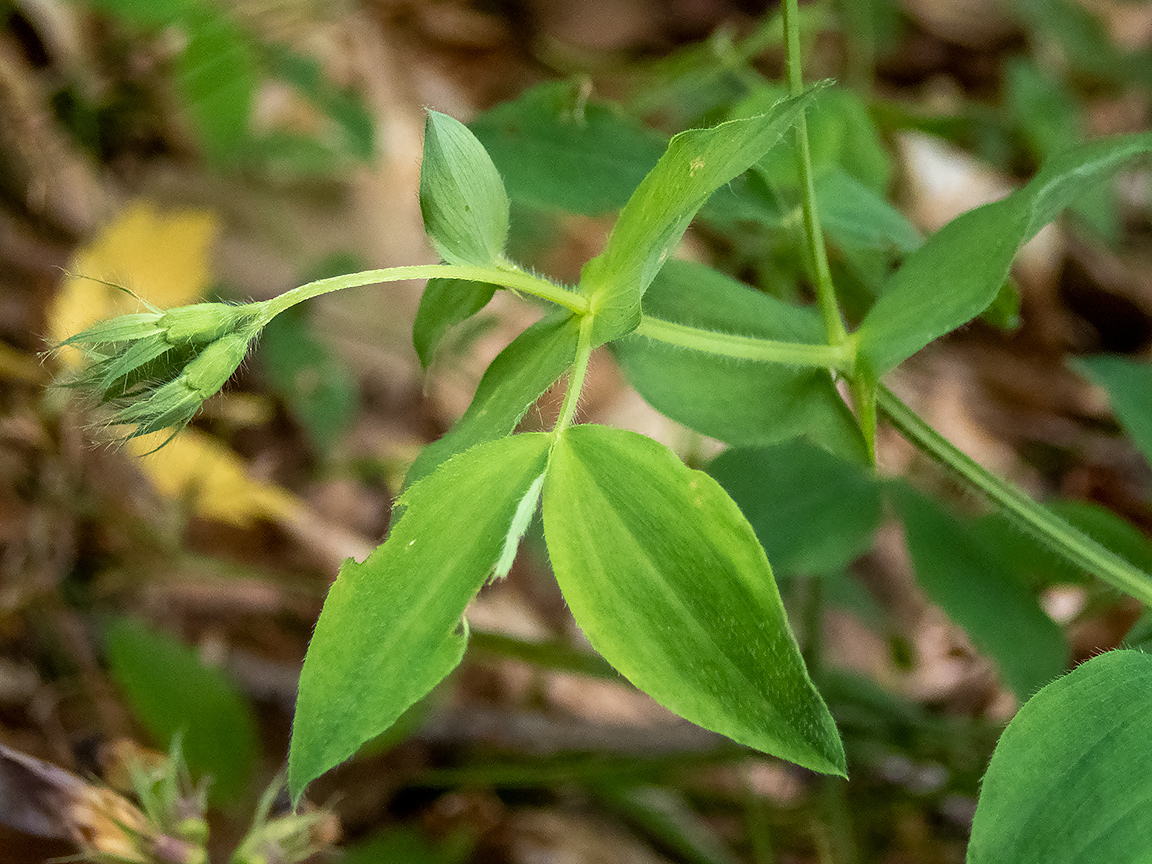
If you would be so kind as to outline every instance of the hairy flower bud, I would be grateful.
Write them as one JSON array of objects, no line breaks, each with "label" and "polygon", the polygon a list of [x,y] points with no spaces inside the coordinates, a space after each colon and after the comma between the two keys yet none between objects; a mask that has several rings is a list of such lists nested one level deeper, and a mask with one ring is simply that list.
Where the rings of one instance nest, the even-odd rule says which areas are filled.
[{"label": "hairy flower bud", "polygon": [[213,342],[238,328],[251,313],[247,311],[247,307],[217,302],[196,304],[175,308],[164,312],[158,323],[163,330],[167,341],[173,344]]}]

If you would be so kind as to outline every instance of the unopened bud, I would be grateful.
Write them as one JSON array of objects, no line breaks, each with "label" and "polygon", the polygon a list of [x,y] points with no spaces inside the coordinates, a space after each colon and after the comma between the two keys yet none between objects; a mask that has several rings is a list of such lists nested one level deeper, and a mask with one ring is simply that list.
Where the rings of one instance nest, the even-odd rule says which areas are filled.
[{"label": "unopened bud", "polygon": [[180,379],[203,399],[219,391],[242,362],[246,354],[250,338],[248,333],[233,333],[221,337],[210,344],[194,359],[187,365]]},{"label": "unopened bud", "polygon": [[173,344],[213,342],[232,332],[245,316],[244,307],[223,303],[202,303],[175,308],[165,312],[158,323],[164,329],[167,340]]}]

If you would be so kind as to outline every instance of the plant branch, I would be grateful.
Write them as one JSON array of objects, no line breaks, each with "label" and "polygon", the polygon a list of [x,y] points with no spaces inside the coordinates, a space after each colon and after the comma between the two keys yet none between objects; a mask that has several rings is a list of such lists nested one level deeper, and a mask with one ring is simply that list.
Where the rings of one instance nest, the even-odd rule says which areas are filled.
[{"label": "plant branch", "polygon": [[[847,333],[836,298],[816,202],[805,114],[801,112],[796,127],[796,158],[802,186],[804,225],[815,274],[817,298],[830,344],[839,345],[846,339]],[[797,0],[785,0],[782,7],[786,38],[786,60],[789,91],[792,98],[801,95],[803,91]]]},{"label": "plant branch", "polygon": [[925,453],[956,473],[966,482],[1001,507],[1003,511],[1040,541],[1071,562],[1146,605],[1152,607],[1152,577],[1095,541],[1042,506],[1017,487],[984,468],[940,435],[888,389],[881,384],[878,393],[879,406],[898,431]]},{"label": "plant branch", "polygon": [[796,366],[830,368],[846,373],[852,370],[854,363],[854,353],[849,343],[834,345],[797,343],[716,332],[647,316],[644,316],[633,334],[680,347],[736,359]]},{"label": "plant branch", "polygon": [[439,264],[406,266],[363,271],[319,280],[302,285],[264,302],[264,310],[257,321],[261,327],[282,311],[308,299],[347,288],[390,282],[419,279],[445,278],[492,283],[548,300],[581,314],[588,311],[588,300],[581,295],[510,265],[498,266],[481,266]]},{"label": "plant branch", "polygon": [[560,414],[554,429],[554,435],[559,436],[571,423],[574,418],[591,354],[592,349],[591,336],[596,315],[586,313],[581,321],[575,360],[571,368],[567,387]]}]

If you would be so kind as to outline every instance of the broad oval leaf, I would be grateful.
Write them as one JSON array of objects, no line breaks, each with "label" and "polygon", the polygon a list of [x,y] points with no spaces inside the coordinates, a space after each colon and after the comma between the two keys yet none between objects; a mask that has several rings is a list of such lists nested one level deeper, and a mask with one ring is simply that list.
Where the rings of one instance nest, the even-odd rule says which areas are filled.
[{"label": "broad oval leaf", "polygon": [[1073,368],[1106,390],[1113,410],[1118,420],[1148,463],[1152,466],[1152,364],[1144,361],[1116,356],[1103,355],[1091,357],[1081,357],[1072,362]]},{"label": "broad oval leaf", "polygon": [[936,503],[903,484],[893,484],[892,490],[901,518],[917,581],[932,601],[939,605],[953,622],[964,629],[978,649],[994,660],[1006,684],[1023,701],[1066,670],[1069,651],[1061,629],[1040,607],[1035,596],[1028,589],[1023,576],[1008,570],[1008,563],[993,552],[994,546],[977,535],[975,526],[962,523]]},{"label": "broad oval leaf", "polygon": [[216,803],[234,802],[249,790],[260,749],[253,710],[235,684],[222,670],[205,665],[194,650],[132,618],[118,618],[111,623],[104,637],[105,655],[113,678],[125,694],[136,716],[161,747],[168,749],[175,734],[181,736],[181,749],[193,773],[212,777],[210,792]]},{"label": "broad oval leaf", "polygon": [[793,126],[810,97],[810,93],[776,103],[767,113],[752,118],[729,121],[710,128],[690,130],[674,136],[664,154],[628,200],[612,230],[603,252],[584,266],[580,287],[589,297],[598,319],[593,337],[594,344],[603,344],[632,330],[640,320],[640,299],[677,244],[698,210],[715,190],[745,171],[778,142],[785,131]]},{"label": "broad oval leaf", "polygon": [[404,486],[409,486],[430,473],[446,459],[471,447],[510,434],[531,406],[573,363],[579,334],[579,319],[565,310],[557,312],[525,329],[495,358],[483,375],[468,409],[451,430],[439,439],[425,447],[407,472]]},{"label": "broad oval leaf", "polygon": [[361,744],[385,731],[408,707],[426,694],[458,664],[467,641],[460,631],[464,608],[487,579],[507,546],[520,538],[513,536],[524,501],[543,472],[551,436],[537,433],[506,437],[474,448],[444,463],[438,470],[407,490],[398,503],[406,508],[386,539],[362,564],[347,561],[327,597],[302,669],[289,761],[289,786],[296,799],[311,780],[354,754]]},{"label": "broad oval leaf", "polygon": [[687,468],[671,451],[643,435],[585,424],[566,430],[555,443],[545,483],[543,507],[546,543],[557,579],[575,618],[594,647],[631,682],[677,714],[736,741],[824,773],[844,774],[844,754],[836,726],[806,671],[786,617],[764,550],[738,508],[710,476]]},{"label": "broad oval leaf", "polygon": [[1029,183],[1002,200],[968,211],[947,224],[904,261],[856,332],[861,358],[879,377],[937,338],[973,319],[992,303],[1004,283],[1019,247],[1063,210],[1097,188],[1132,158],[1152,151],[1152,132],[1096,141],[1065,152],[1047,164]]},{"label": "broad oval leaf", "polygon": [[968,864],[1148,864],[1152,859],[1152,695],[1152,655],[1130,650],[1106,652],[1042,689],[1019,710],[1000,739],[983,780],[967,856]]},{"label": "broad oval leaf", "polygon": [[426,232],[443,259],[454,264],[488,265],[494,262],[502,255],[509,228],[509,202],[500,176],[481,144],[465,125],[445,114],[429,110],[426,122],[419,199]]},{"label": "broad oval leaf", "polygon": [[[631,334],[612,344],[612,350],[630,384],[657,410],[692,429],[738,447],[767,446],[804,434],[853,461],[864,461],[864,446],[854,420],[825,370],[745,361],[684,349]],[[819,317],[811,309],[793,306],[758,292],[704,265],[672,260],[660,271],[643,301],[645,315],[712,331],[818,345],[825,339]]]},{"label": "broad oval leaf", "polygon": [[869,547],[881,517],[880,487],[863,467],[845,461],[802,439],[769,448],[729,449],[712,461],[707,470],[737,503],[756,533],[778,574],[824,575],[842,570]]}]

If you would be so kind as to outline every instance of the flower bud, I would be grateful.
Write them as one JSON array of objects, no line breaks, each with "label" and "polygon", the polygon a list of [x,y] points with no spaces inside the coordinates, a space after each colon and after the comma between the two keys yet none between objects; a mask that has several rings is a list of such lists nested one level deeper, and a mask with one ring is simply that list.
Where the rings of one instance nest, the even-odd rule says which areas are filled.
[{"label": "flower bud", "polygon": [[239,366],[245,357],[250,339],[250,333],[233,333],[221,337],[212,342],[194,359],[188,364],[180,378],[190,389],[199,394],[202,400],[219,391]]},{"label": "flower bud", "polygon": [[167,310],[160,319],[159,324],[165,331],[165,337],[172,344],[212,342],[233,331],[247,315],[243,306],[216,302],[195,304]]}]

